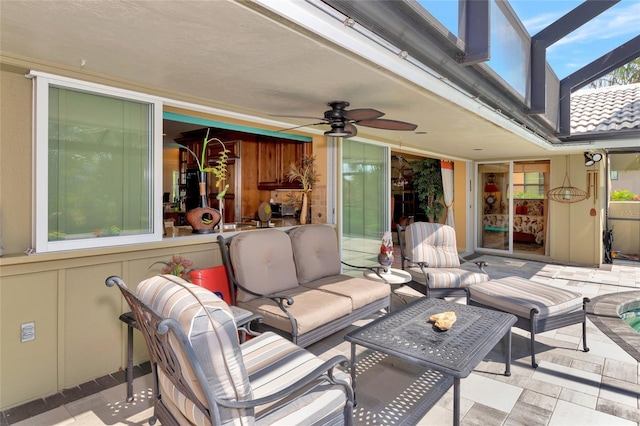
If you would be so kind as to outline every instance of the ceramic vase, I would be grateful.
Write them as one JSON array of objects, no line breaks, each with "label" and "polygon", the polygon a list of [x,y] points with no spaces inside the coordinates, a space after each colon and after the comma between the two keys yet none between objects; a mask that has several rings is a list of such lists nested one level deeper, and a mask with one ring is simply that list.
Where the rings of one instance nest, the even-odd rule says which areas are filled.
[{"label": "ceramic vase", "polygon": [[303,192],[302,197],[302,202],[300,214],[300,224],[307,224],[308,222],[308,194],[305,192]]}]

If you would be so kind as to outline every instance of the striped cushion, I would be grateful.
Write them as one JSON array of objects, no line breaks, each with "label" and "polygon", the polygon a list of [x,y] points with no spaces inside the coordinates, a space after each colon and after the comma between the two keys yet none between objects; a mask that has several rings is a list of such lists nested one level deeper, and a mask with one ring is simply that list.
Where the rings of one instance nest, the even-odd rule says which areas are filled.
[{"label": "striped cushion", "polygon": [[290,235],[296,267],[298,280],[300,284],[308,283],[329,276],[341,274],[341,264],[338,249],[338,244],[337,235],[335,229],[328,225],[316,224],[310,225],[300,226],[290,231]]},{"label": "striped cushion", "polygon": [[[242,353],[254,393],[254,397],[258,398],[271,394],[299,381],[301,377],[309,373],[323,363],[321,359],[274,333],[267,332],[241,345]],[[343,387],[329,383],[324,377],[315,380],[300,392],[287,398],[287,404],[274,403],[256,407],[256,424],[273,424],[277,422],[282,425],[303,424],[323,424],[322,419],[337,413],[341,414],[346,402],[346,395]],[[350,377],[346,374],[336,370],[334,378],[350,383]]]},{"label": "striped cushion", "polygon": [[[298,283],[290,239],[286,232],[270,229],[265,229],[258,232],[248,232],[235,236],[230,243],[229,251],[236,279],[243,287],[264,295],[278,293],[298,287]],[[237,300],[244,302],[257,298],[256,297],[238,289]]]},{"label": "striped cushion", "polygon": [[[228,306],[212,292],[171,275],[163,275],[151,278],[140,283],[137,289],[138,297],[162,316],[176,320],[186,335],[204,372],[207,382],[204,386],[208,386],[218,398],[234,400],[246,400],[252,397],[247,373],[241,355],[234,318]],[[180,393],[166,377],[159,374],[164,398],[169,398],[188,420],[196,424],[206,424],[204,416],[184,395]],[[221,407],[220,413],[223,424],[235,424],[240,425],[249,423],[253,410],[226,409]],[[186,355],[176,351],[182,370],[182,374],[188,383],[193,383],[192,389],[201,402],[205,403],[204,396],[200,390],[193,372],[188,366]],[[179,344],[175,342],[171,345],[175,349],[179,348]],[[210,316],[204,311],[205,305]]]},{"label": "striped cushion", "polygon": [[406,269],[411,275],[413,281],[426,285],[430,288],[453,288],[468,287],[480,283],[485,282],[489,279],[488,275],[481,272],[474,272],[459,268],[425,268],[426,276],[418,266]]},{"label": "striped cushion", "polygon": [[458,255],[455,231],[451,226],[434,223],[422,222],[415,222],[407,226],[405,233],[405,254],[415,262],[426,262],[430,268],[454,268],[460,266],[460,261]]},{"label": "striped cushion", "polygon": [[582,309],[583,303],[583,298],[581,294],[538,283],[519,277],[512,276],[504,278],[493,280],[470,287],[470,296],[472,300],[486,306],[522,317],[529,318],[531,309],[535,308],[539,310],[538,319],[542,319]]}]

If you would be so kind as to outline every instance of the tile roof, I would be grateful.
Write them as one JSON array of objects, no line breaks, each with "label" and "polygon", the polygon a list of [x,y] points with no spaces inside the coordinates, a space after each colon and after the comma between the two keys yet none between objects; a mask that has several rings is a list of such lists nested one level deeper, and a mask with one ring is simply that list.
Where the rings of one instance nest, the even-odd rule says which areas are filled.
[{"label": "tile roof", "polygon": [[571,96],[571,135],[590,133],[601,133],[635,131],[640,130],[640,83],[621,86],[613,86],[596,89],[585,89],[574,92]]}]

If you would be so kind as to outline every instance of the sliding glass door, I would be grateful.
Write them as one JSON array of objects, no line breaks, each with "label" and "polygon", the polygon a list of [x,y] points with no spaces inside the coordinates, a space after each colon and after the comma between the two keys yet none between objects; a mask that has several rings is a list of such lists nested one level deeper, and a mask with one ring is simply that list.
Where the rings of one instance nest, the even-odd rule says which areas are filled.
[{"label": "sliding glass door", "polygon": [[541,255],[547,255],[548,228],[547,223],[548,211],[547,198],[550,164],[548,160],[534,160],[532,161],[521,161],[478,164],[477,169],[478,188],[476,201],[477,211],[477,247],[481,249]]},{"label": "sliding glass door", "polygon": [[510,250],[510,225],[511,221],[509,201],[510,181],[510,163],[478,164],[478,178],[479,188],[476,202],[478,214],[478,219],[477,235],[478,247],[493,250]]},{"label": "sliding glass door", "polygon": [[358,265],[362,265],[375,263],[383,232],[389,229],[390,224],[389,211],[390,201],[389,148],[345,139],[342,142],[342,252],[342,258],[345,262]]}]

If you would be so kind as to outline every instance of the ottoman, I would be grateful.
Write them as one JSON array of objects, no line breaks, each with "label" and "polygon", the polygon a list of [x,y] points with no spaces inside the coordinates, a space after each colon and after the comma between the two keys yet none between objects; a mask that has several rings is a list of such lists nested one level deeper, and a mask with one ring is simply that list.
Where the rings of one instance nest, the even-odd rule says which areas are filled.
[{"label": "ottoman", "polygon": [[516,315],[518,319],[514,326],[530,332],[531,338],[531,362],[534,369],[538,366],[535,360],[535,337],[536,333],[552,330],[575,324],[582,323],[583,351],[588,352],[586,337],[586,315],[585,306],[590,300],[577,293],[538,283],[519,277],[512,276],[489,281],[470,286],[470,300],[469,304],[510,313]]}]

